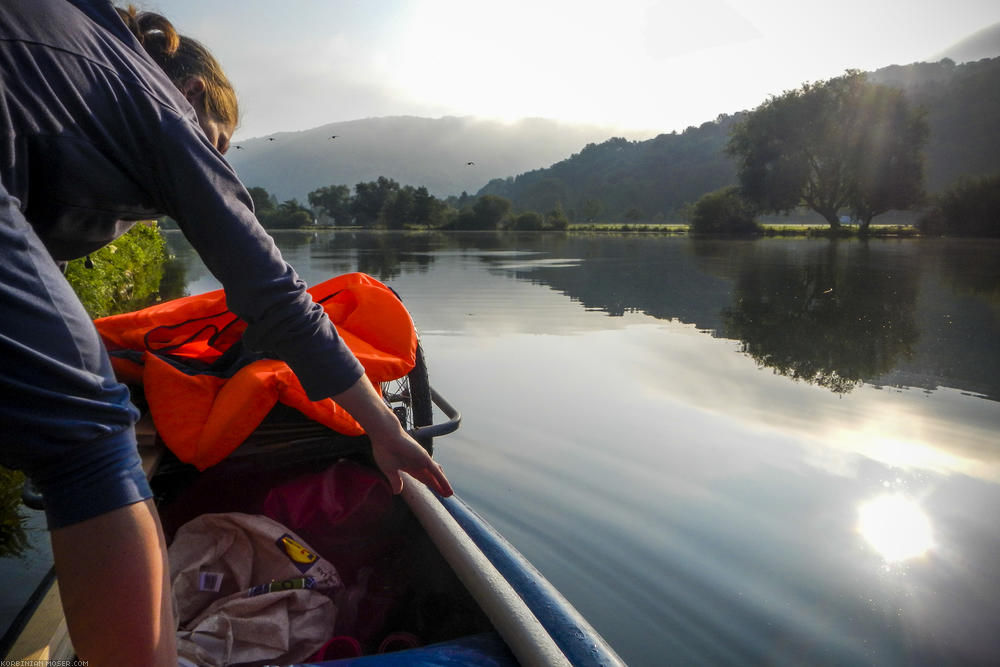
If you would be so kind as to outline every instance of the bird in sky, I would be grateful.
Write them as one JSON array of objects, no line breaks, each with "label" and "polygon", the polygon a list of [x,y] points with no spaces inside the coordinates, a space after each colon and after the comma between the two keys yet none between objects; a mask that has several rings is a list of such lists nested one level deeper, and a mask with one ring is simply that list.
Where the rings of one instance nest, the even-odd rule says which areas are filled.
[{"label": "bird in sky", "polygon": [[335,139],[339,136],[337,135],[333,135],[329,138],[332,140],[333,139]]},{"label": "bird in sky", "polygon": [[237,150],[241,150],[243,147],[240,145],[236,145],[233,147]]},{"label": "bird in sky", "polygon": [[273,137],[269,137],[268,139],[269,141],[273,141],[276,139]]},{"label": "bird in sky", "polygon": [[475,164],[473,161],[466,162],[467,166],[471,166]]}]

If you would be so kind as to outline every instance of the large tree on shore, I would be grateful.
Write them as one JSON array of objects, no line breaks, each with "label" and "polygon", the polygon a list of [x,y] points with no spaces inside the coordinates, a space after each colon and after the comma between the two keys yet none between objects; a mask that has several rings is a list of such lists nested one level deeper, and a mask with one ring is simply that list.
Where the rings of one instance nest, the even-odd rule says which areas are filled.
[{"label": "large tree on shore", "polygon": [[770,99],[734,126],[726,151],[737,159],[738,173],[743,196],[756,203],[762,212],[786,212],[803,205],[822,215],[834,230],[839,228],[841,212],[847,210],[865,231],[874,216],[892,209],[907,209],[923,198],[923,164],[922,149],[927,137],[927,125],[922,112],[910,107],[900,90],[869,83],[863,73],[849,70],[845,75],[821,83],[809,84]]},{"label": "large tree on shore", "polygon": [[311,206],[334,220],[334,224],[345,225],[351,222],[350,206],[351,200],[351,192],[349,187],[345,185],[329,185],[313,191],[308,194],[308,201]]}]

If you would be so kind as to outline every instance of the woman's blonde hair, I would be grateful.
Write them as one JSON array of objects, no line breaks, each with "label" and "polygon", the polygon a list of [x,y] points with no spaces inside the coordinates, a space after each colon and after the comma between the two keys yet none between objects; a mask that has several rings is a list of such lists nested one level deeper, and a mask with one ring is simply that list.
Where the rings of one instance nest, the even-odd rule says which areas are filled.
[{"label": "woman's blonde hair", "polygon": [[116,8],[120,16],[148,53],[174,83],[179,87],[191,77],[199,77],[205,84],[204,109],[217,119],[235,126],[239,120],[239,110],[235,90],[217,61],[205,47],[195,40],[178,34],[169,20],[159,14],[139,11],[130,4],[127,8]]}]

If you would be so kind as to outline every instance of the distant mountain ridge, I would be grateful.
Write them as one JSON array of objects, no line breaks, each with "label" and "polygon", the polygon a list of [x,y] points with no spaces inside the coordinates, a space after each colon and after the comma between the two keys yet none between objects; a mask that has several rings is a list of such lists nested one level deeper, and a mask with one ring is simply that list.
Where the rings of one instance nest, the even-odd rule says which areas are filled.
[{"label": "distant mountain ridge", "polygon": [[492,179],[550,165],[593,141],[603,141],[617,132],[614,128],[563,123],[544,119],[527,119],[511,123],[464,117],[433,118],[399,116],[364,119],[330,124],[304,131],[281,133],[236,143],[226,156],[246,186],[262,186],[281,200],[296,198],[305,203],[308,193],[322,186],[345,184],[350,187],[385,176],[405,185],[424,186],[435,196],[442,198],[464,192],[476,192]]},{"label": "distant mountain ridge", "polygon": [[1000,22],[976,32],[942,51],[928,60],[932,62],[937,62],[943,59],[948,58],[958,63],[971,62],[983,59],[1000,57]]},{"label": "distant mountain ridge", "polygon": [[[730,126],[744,111],[736,111],[678,133],[623,136],[616,128],[567,124],[545,119],[530,119],[509,123],[465,117],[428,118],[407,116],[372,118],[334,123],[304,131],[283,133],[243,141],[226,156],[247,186],[262,186],[281,200],[295,198],[305,204],[309,192],[326,185],[353,185],[386,176],[404,185],[424,186],[439,199],[465,193],[498,195],[512,200],[515,209],[545,211],[559,205],[575,220],[620,218],[668,219],[707,192],[736,182],[735,167],[723,153]],[[951,60],[888,66],[868,74],[873,81],[902,88],[913,104],[925,107],[931,131],[926,151],[928,191],[938,192],[962,176],[1000,172],[1000,58],[975,58],[982,53],[1000,53],[999,24],[973,34],[944,51]]]},{"label": "distant mountain ridge", "polygon": [[[477,195],[493,194],[510,200],[515,210],[547,211],[558,204],[575,221],[588,221],[597,210],[600,219],[675,220],[685,207],[707,193],[737,182],[734,162],[724,154],[731,126],[744,112],[738,112],[683,131],[643,141],[610,140],[589,146],[551,167],[489,182]],[[1000,173],[1000,57],[957,65],[949,60],[883,68],[868,74],[871,81],[901,88],[913,106],[924,108],[930,132],[925,150],[927,191],[933,194],[953,184],[960,177]]]}]

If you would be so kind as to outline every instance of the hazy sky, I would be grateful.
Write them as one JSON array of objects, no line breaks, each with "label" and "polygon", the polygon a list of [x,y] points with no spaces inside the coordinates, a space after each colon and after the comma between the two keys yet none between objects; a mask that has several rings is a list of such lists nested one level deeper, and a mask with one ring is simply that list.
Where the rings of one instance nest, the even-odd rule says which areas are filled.
[{"label": "hazy sky", "polygon": [[756,107],[771,94],[841,74],[847,68],[869,69],[926,60],[973,32],[1000,22],[1000,2],[989,0],[515,0],[484,2],[465,0],[132,0],[138,7],[167,15],[182,32],[205,42],[223,64],[239,93],[244,114],[236,139],[311,128],[331,122],[389,115],[471,115],[509,120],[524,117],[542,117],[616,126],[624,130],[648,130],[650,135],[696,125],[725,113]]}]

